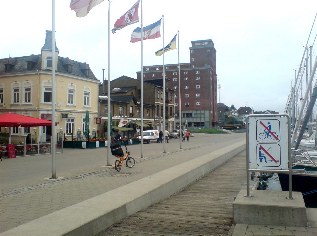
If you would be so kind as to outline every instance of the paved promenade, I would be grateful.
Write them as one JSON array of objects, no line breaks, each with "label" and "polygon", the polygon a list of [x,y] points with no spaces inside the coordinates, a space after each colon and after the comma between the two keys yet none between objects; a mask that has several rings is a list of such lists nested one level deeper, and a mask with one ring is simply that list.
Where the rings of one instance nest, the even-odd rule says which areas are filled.
[{"label": "paved promenade", "polygon": [[[204,135],[200,134],[192,138],[187,142],[182,143],[183,148],[180,152],[178,140],[171,140],[166,146],[167,153],[163,153],[163,144],[152,143],[148,145],[144,145],[144,158],[140,158],[140,145],[127,146],[138,163],[131,169],[125,168],[119,173],[111,167],[105,167],[106,159],[106,148],[81,150],[71,149],[64,149],[63,153],[57,154],[56,167],[58,180],[50,180],[51,174],[51,155],[46,155],[23,157],[19,157],[15,159],[5,159],[0,164],[1,193],[0,194],[0,233],[22,224],[104,193],[168,168],[209,153],[239,141],[245,138],[245,134]],[[114,158],[111,157],[110,163],[114,163]]]}]

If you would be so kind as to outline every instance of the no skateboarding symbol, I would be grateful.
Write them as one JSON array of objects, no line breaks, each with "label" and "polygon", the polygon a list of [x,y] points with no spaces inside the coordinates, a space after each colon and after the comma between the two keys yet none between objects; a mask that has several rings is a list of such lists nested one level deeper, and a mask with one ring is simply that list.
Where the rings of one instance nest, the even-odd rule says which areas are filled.
[{"label": "no skateboarding symbol", "polygon": [[[267,116],[262,117],[250,116],[249,119],[249,154],[250,160],[249,160],[251,168],[262,169],[282,169],[287,168],[287,164],[288,160],[287,155],[287,142],[288,132],[287,134],[288,126],[286,121],[284,125],[285,118],[281,117]],[[286,156],[286,160],[284,159]]]}]

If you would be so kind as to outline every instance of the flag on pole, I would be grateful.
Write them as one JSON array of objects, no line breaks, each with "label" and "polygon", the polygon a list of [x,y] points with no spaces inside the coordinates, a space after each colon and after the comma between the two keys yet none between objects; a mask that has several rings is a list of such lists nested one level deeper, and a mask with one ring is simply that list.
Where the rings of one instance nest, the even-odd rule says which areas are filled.
[{"label": "flag on pole", "polygon": [[156,56],[160,56],[164,54],[165,52],[176,49],[176,41],[177,33],[173,38],[168,45],[161,49],[156,52],[155,53]]},{"label": "flag on pole", "polygon": [[[156,22],[143,28],[143,40],[149,39],[153,39],[157,38],[161,36],[160,33],[161,19]],[[134,43],[135,42],[141,41],[141,28],[139,27],[137,27],[132,33],[130,42]]]},{"label": "flag on pole", "polygon": [[140,0],[138,0],[125,14],[118,19],[117,20],[114,25],[114,28],[112,29],[112,33],[116,33],[116,31],[121,29],[127,26],[138,22],[139,20],[138,12],[139,4]]},{"label": "flag on pole", "polygon": [[72,11],[73,9],[76,13],[76,16],[79,17],[84,17],[88,14],[91,9],[100,3],[104,1],[102,0],[71,0],[70,7]]}]

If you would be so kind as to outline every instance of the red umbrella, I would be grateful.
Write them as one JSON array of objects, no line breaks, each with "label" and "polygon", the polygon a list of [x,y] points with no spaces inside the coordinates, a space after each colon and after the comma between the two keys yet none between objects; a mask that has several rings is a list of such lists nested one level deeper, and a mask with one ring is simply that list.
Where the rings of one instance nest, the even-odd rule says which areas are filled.
[{"label": "red umbrella", "polygon": [[44,126],[51,126],[52,124],[52,122],[48,120],[36,118],[32,117],[8,112],[10,113],[6,113],[0,114],[0,127],[20,127],[18,126],[25,127]]}]

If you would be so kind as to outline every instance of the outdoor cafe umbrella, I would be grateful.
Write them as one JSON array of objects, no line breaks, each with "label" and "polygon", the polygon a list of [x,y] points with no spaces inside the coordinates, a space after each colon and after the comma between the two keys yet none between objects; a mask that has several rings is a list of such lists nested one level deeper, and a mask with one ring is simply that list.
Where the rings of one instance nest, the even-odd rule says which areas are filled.
[{"label": "outdoor cafe umbrella", "polygon": [[[36,118],[28,116],[18,114],[9,112],[10,113],[6,113],[0,114],[0,127],[25,127],[44,126],[49,126],[53,123],[51,121],[43,119]],[[11,133],[9,130],[10,135],[9,139],[9,143],[11,143]],[[25,141],[24,143],[24,153],[26,152],[25,149],[26,151]]]},{"label": "outdoor cafe umbrella", "polygon": [[44,126],[49,126],[52,124],[51,121],[23,115],[18,114],[8,112],[10,113],[6,113],[0,114],[0,127],[25,127]]}]

